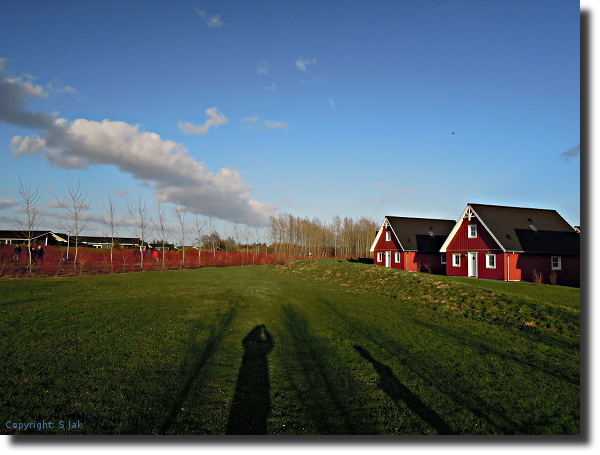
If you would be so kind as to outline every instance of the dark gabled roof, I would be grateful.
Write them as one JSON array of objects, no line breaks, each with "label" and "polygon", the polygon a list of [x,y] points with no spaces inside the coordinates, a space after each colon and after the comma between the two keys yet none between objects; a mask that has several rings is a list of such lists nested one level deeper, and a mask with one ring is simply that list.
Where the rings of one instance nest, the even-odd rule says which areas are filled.
[{"label": "dark gabled roof", "polygon": [[501,206],[480,204],[469,204],[479,219],[505,251],[552,254],[580,254],[580,235],[555,210]]},{"label": "dark gabled roof", "polygon": [[415,218],[388,216],[386,218],[390,224],[393,232],[404,251],[413,251],[437,253],[456,223],[456,221],[452,220]]}]

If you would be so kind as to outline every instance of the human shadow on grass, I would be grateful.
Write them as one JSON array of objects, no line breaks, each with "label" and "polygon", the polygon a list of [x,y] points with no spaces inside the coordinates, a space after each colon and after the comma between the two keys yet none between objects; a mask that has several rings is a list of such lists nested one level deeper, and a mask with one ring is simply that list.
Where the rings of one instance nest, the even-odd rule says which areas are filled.
[{"label": "human shadow on grass", "polygon": [[244,353],[230,412],[226,435],[267,435],[267,419],[271,410],[270,389],[268,366],[268,356],[275,344],[273,338],[264,325],[258,325],[249,332],[242,342]]},{"label": "human shadow on grass", "polygon": [[392,400],[397,406],[402,402],[413,412],[426,423],[436,430],[440,435],[450,435],[454,434],[450,426],[434,411],[422,402],[420,398],[399,381],[390,367],[374,359],[368,351],[360,346],[353,346],[360,355],[372,364],[379,377],[379,386]]},{"label": "human shadow on grass", "polygon": [[208,339],[203,343],[197,340],[198,332],[192,333],[192,339],[189,351],[189,356],[197,357],[194,362],[189,376],[187,380],[184,384],[180,392],[175,399],[172,407],[160,430],[161,434],[165,434],[175,422],[179,413],[193,386],[207,362],[216,351],[228,333],[237,312],[236,308],[230,308],[227,312],[221,315],[216,323],[212,326]]}]

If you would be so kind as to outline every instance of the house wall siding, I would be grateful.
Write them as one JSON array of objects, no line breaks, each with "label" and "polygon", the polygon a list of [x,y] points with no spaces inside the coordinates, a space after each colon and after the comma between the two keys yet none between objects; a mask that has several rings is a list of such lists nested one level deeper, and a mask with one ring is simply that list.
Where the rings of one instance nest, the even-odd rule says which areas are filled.
[{"label": "house wall siding", "polygon": [[525,254],[515,254],[509,259],[512,261],[510,271],[510,280],[514,280],[519,279],[525,281],[534,281],[533,270],[543,273],[544,281],[548,281],[549,277],[552,272],[551,261],[552,256],[561,256],[561,270],[555,270],[556,276],[558,282],[570,283],[579,282],[580,278],[580,256],[547,255]]},{"label": "house wall siding", "polygon": [[[441,253],[413,253],[413,262],[415,271],[428,272],[426,265],[428,264],[431,269],[431,273],[436,274],[442,274],[442,275],[446,273],[446,265],[441,263]],[[421,264],[421,268],[419,270],[419,264]]]},{"label": "house wall siding", "polygon": [[[402,251],[393,233],[389,227],[384,229],[380,236],[374,249],[374,261],[375,265],[385,266],[385,254],[387,251],[391,252],[391,267],[398,269],[403,268],[404,261],[402,257],[400,265],[394,262],[395,256],[394,252]],[[386,232],[391,232],[391,240],[386,242]],[[381,262],[377,260],[378,253],[383,253]]]},{"label": "house wall siding", "polygon": [[[446,250],[447,257],[446,270],[446,274],[450,276],[468,276],[468,258],[467,253],[472,252],[478,253],[477,262],[477,277],[481,278],[496,279],[504,279],[505,269],[505,258],[503,252],[496,242],[475,216],[471,221],[464,219],[461,224],[455,235],[452,239]],[[496,267],[492,269],[486,267],[486,254],[495,254],[496,258]],[[477,236],[474,238],[468,238],[469,230],[469,225],[477,225]],[[461,254],[460,267],[453,267],[452,254]]]},{"label": "house wall siding", "polygon": [[[390,250],[391,258],[391,268],[400,270],[404,270],[418,272],[428,272],[428,271],[424,264],[429,264],[432,274],[446,274],[446,266],[441,263],[441,253],[428,253],[406,252],[397,249],[385,248],[378,248],[379,242],[374,252],[374,265],[385,266],[385,253]],[[395,253],[400,251],[400,263],[395,262]],[[382,253],[381,261],[378,261],[378,257],[377,253]],[[391,242],[383,242],[388,244]]]}]

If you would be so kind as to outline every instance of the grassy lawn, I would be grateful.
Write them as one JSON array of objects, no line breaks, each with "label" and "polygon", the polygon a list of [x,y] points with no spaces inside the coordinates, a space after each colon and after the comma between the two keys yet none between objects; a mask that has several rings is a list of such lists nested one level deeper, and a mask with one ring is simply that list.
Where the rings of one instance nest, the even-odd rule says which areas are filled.
[{"label": "grassy lawn", "polygon": [[[294,434],[579,434],[580,402],[579,371],[579,289],[539,286],[488,288],[441,277],[397,271],[367,265],[333,261],[297,261],[288,267],[258,266],[63,278],[0,281],[0,410],[3,434],[216,434],[239,433]],[[6,422],[17,423],[54,422],[53,429],[14,430],[6,427]],[[80,426],[71,430],[58,428],[60,422]]]}]

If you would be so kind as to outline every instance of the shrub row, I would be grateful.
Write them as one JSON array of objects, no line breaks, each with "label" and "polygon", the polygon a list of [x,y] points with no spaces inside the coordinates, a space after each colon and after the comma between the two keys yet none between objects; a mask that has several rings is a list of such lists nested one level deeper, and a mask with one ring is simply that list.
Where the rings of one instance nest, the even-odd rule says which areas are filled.
[{"label": "shrub row", "polygon": [[203,252],[199,255],[197,250],[185,252],[185,262],[181,251],[173,251],[159,252],[159,258],[153,258],[151,251],[146,251],[142,260],[139,250],[130,249],[114,250],[111,262],[110,251],[105,249],[79,248],[76,263],[74,248],[70,248],[68,260],[66,248],[49,246],[44,247],[43,259],[35,258],[30,269],[27,248],[24,246],[18,258],[14,255],[14,246],[9,245],[0,248],[0,277],[9,277],[13,278],[31,276],[65,276],[118,273],[123,273],[158,270],[174,270],[186,268],[217,267],[226,267],[250,265],[284,264],[289,258],[279,255],[262,253],[258,254],[234,251],[217,251]]}]

